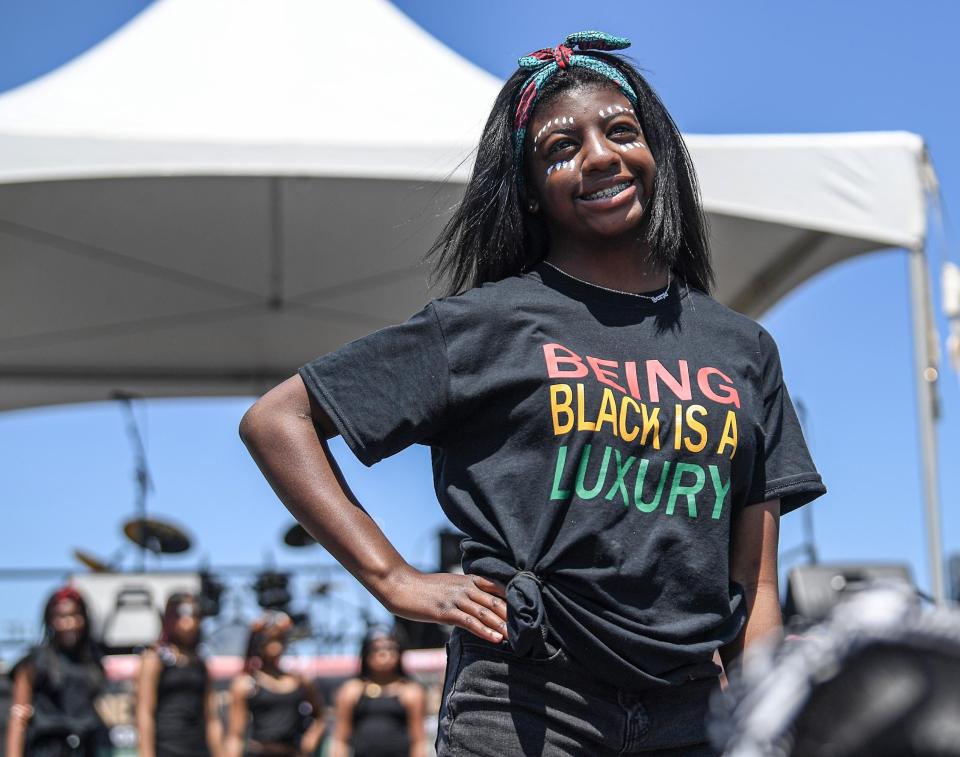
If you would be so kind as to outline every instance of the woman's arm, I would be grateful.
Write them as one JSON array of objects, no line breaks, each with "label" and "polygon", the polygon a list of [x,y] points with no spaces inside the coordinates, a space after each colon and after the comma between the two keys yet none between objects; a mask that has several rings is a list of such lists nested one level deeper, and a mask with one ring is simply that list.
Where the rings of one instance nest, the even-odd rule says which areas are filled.
[{"label": "woman's arm", "polygon": [[772,633],[782,633],[782,619],[779,600],[777,558],[780,510],[780,499],[774,499],[763,503],[745,507],[731,525],[730,579],[744,586],[747,609],[747,621],[736,639],[721,650],[724,667],[728,668],[751,643]]},{"label": "woman's arm", "polygon": [[315,755],[326,726],[324,704],[311,680],[304,675],[301,680],[306,699],[311,706],[314,716],[314,720],[304,734],[301,740],[301,752],[305,755]]},{"label": "woman's arm", "polygon": [[162,669],[162,663],[159,656],[155,650],[149,649],[142,654],[140,668],[136,686],[136,721],[138,733],[138,754],[142,757],[154,757],[156,749],[155,715],[159,680]]},{"label": "woman's arm", "polygon": [[227,734],[224,746],[225,757],[242,757],[243,753],[245,732],[247,727],[248,711],[247,700],[250,688],[249,677],[245,675],[239,675],[231,684]]},{"label": "woman's arm", "polygon": [[311,399],[299,375],[289,379],[263,396],[246,413],[239,428],[241,437],[278,496],[307,531],[348,570],[393,614],[411,619],[459,626],[489,641],[500,642],[506,631],[505,589],[498,583],[478,576],[419,572],[405,561],[351,494],[325,441],[337,433],[331,421]]},{"label": "woman's arm", "polygon": [[32,714],[33,680],[33,667],[28,663],[22,663],[14,676],[12,695],[6,742],[6,754],[10,757],[22,757],[25,753],[25,739],[28,722]]},{"label": "woman's arm", "polygon": [[329,757],[349,757],[349,746],[352,735],[353,715],[355,705],[359,698],[363,683],[358,679],[351,679],[342,685],[335,696],[334,705],[335,719],[334,728],[330,743],[330,750]]},{"label": "woman's arm", "polygon": [[208,747],[211,757],[221,757],[223,750],[223,726],[220,718],[216,692],[212,685],[208,671],[204,704],[205,708],[206,736]]},{"label": "woman's arm", "polygon": [[408,733],[410,738],[410,746],[409,757],[426,757],[426,736],[424,722],[426,703],[425,690],[417,682],[409,682],[404,685],[403,696],[402,700],[407,712]]}]

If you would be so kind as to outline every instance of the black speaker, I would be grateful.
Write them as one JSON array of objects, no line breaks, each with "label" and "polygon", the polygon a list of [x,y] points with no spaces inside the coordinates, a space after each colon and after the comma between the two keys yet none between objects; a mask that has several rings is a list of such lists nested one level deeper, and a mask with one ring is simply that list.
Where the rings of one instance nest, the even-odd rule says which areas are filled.
[{"label": "black speaker", "polygon": [[258,573],[252,589],[256,592],[258,604],[264,609],[286,611],[292,598],[289,588],[289,574],[268,570]]},{"label": "black speaker", "polygon": [[845,599],[849,594],[868,587],[876,581],[898,581],[914,587],[909,565],[900,564],[820,564],[800,566],[791,569],[788,576],[784,614],[787,620],[796,620],[814,622],[824,619],[833,607]]}]

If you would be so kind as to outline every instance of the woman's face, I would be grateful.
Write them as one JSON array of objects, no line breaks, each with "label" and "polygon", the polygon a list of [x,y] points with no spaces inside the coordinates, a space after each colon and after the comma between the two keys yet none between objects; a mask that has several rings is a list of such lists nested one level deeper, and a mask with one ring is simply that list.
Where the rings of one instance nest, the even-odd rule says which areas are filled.
[{"label": "woman's face", "polygon": [[71,599],[65,599],[55,604],[51,610],[50,623],[54,633],[54,641],[57,646],[64,649],[71,649],[77,646],[82,638],[86,625],[86,621],[77,602]]},{"label": "woman's face", "polygon": [[377,673],[389,673],[395,671],[400,661],[400,652],[397,642],[389,638],[378,638],[371,643],[367,651],[367,664],[370,671]]},{"label": "woman's face", "polygon": [[272,631],[263,645],[261,655],[264,660],[275,664],[285,652],[286,642],[286,636],[285,632]]},{"label": "woman's face", "polygon": [[178,605],[176,619],[173,628],[173,641],[179,645],[192,646],[196,644],[200,628],[200,612],[198,604],[193,601],[185,601]]},{"label": "woman's face", "polygon": [[652,193],[656,164],[646,142],[632,104],[612,85],[589,84],[568,89],[537,109],[528,126],[525,152],[527,199],[535,200],[539,206],[537,211],[546,224],[553,239],[565,235],[584,242],[607,240],[636,233]]}]

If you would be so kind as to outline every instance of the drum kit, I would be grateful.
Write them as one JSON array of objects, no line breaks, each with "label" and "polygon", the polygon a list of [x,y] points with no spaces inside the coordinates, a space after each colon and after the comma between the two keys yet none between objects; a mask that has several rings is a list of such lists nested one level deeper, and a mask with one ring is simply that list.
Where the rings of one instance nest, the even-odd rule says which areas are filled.
[{"label": "drum kit", "polygon": [[[97,587],[161,585],[166,575],[183,574],[182,570],[159,569],[164,556],[177,555],[189,552],[196,542],[186,529],[151,512],[148,517],[147,501],[153,488],[140,421],[135,410],[135,402],[143,398],[119,390],[113,394],[123,414],[133,459],[134,497],[132,516],[121,523],[123,537],[119,548],[107,559],[87,549],[78,547],[72,550],[73,558],[89,571],[87,584]],[[245,616],[250,613],[249,592],[260,608],[287,611],[295,621],[294,636],[324,637],[327,642],[339,640],[337,634],[320,628],[312,630],[308,612],[296,612],[289,606],[294,603],[292,573],[272,567],[268,556],[266,565],[232,565],[213,571],[205,567],[190,573],[194,579],[203,617],[220,619],[211,629],[214,637],[234,626],[246,631]],[[292,522],[278,535],[285,546],[299,551],[318,546],[316,541],[300,523]],[[336,599],[333,580],[322,580],[305,589],[307,606]],[[228,587],[234,613],[231,619],[221,615],[221,596]],[[224,573],[245,575],[253,579],[229,586],[222,582]],[[329,579],[332,567],[310,566],[309,571],[319,573],[318,578]],[[111,593],[106,609],[114,611],[117,602]],[[163,597],[153,603],[162,610]],[[129,560],[131,551],[136,557]]]},{"label": "drum kit", "polygon": [[[192,545],[191,537],[180,527],[170,522],[154,518],[134,518],[123,522],[122,531],[127,540],[141,549],[156,556],[178,554],[189,551]],[[110,559],[104,559],[85,549],[75,548],[72,552],[74,559],[95,573],[118,572],[118,554]],[[286,546],[298,549],[317,545],[316,541],[300,523],[295,523],[285,530],[281,540]]]}]

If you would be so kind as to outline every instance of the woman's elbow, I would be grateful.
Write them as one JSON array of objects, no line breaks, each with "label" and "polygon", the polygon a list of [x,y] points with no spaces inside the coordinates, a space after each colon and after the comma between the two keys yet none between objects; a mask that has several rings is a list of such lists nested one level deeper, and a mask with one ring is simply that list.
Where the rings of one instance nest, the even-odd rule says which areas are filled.
[{"label": "woman's elbow", "polygon": [[239,435],[244,444],[248,447],[254,446],[258,438],[261,438],[262,432],[267,426],[271,410],[264,405],[264,398],[260,398],[244,413],[239,425]]}]

